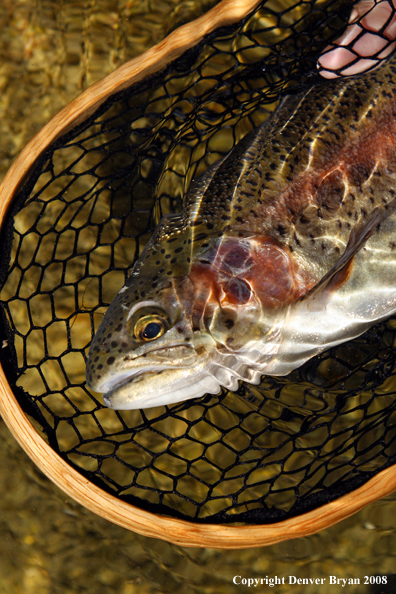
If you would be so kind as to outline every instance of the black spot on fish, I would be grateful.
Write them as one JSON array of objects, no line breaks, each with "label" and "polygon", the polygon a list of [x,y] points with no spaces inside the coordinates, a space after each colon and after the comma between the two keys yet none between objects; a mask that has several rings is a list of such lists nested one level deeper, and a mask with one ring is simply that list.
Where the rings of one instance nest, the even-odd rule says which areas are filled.
[{"label": "black spot on fish", "polygon": [[226,319],[224,322],[224,326],[225,324],[226,328],[231,329],[234,325],[234,321],[231,319]]},{"label": "black spot on fish", "polygon": [[278,233],[283,237],[287,232],[287,228],[283,225],[282,224],[278,224],[277,229]]},{"label": "black spot on fish", "polygon": [[115,357],[112,356],[108,358],[106,362],[108,365],[112,365],[115,361]]},{"label": "black spot on fish", "polygon": [[111,343],[111,347],[114,348],[116,348],[118,346],[118,342],[116,341],[112,341]]}]

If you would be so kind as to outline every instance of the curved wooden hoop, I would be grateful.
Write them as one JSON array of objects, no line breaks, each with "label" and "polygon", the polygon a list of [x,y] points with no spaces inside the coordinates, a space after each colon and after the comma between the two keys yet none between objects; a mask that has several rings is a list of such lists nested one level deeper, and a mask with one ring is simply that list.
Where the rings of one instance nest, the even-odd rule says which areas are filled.
[{"label": "curved wooden hoop", "polygon": [[[396,490],[396,471],[394,467],[384,470],[360,488],[320,508],[292,519],[265,526],[229,526],[210,524],[203,525],[156,515],[126,503],[100,489],[72,468],[56,454],[35,429],[17,402],[2,368],[0,366],[0,413],[17,441],[39,468],[60,488],[77,501],[95,513],[123,527],[146,536],[159,538],[180,545],[230,549],[255,547],[273,544],[289,539],[310,535],[342,520],[358,511],[368,504]],[[219,27],[235,22],[253,10],[260,0],[225,0],[199,19],[178,29],[162,42],[139,57],[127,63],[88,89],[55,116],[28,144],[13,164],[0,187],[0,226],[4,219],[6,211],[21,183],[40,154],[58,137],[90,115],[111,95],[156,72],[197,43],[207,34]]]}]

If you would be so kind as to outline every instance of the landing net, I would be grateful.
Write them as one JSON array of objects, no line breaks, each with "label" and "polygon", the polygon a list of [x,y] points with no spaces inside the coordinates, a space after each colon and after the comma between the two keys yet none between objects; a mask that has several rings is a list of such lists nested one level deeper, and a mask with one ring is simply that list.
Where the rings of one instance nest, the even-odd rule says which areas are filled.
[{"label": "landing net", "polygon": [[226,154],[246,133],[266,119],[286,93],[296,93],[319,81],[316,62],[319,53],[346,27],[352,4],[341,0],[302,1],[270,0],[233,26],[220,28],[158,73],[109,98],[93,115],[53,143],[38,161],[19,192],[3,226],[1,240],[1,361],[19,403],[54,450],[90,481],[123,500],[147,510],[195,521],[272,523],[306,512],[353,490],[396,461],[396,390],[395,365],[396,318],[391,318],[355,340],[324,353],[285,378],[264,378],[260,386],[241,385],[238,391],[148,410],[115,412],[104,407],[100,397],[85,386],[85,363],[89,345],[106,309],[124,283],[133,265],[163,214],[178,211],[192,179]]}]

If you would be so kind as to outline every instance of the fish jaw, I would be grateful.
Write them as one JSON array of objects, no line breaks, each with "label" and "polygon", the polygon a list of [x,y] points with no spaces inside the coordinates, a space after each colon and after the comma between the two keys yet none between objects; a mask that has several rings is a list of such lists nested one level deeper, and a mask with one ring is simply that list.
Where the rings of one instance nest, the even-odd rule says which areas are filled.
[{"label": "fish jaw", "polygon": [[96,378],[94,385],[89,385],[96,391],[105,393],[110,391],[145,372],[151,373],[155,371],[158,372],[171,368],[187,368],[195,364],[199,358],[194,348],[180,344],[173,344],[166,347],[144,353],[143,355],[127,356],[114,363],[100,378]]},{"label": "fish jaw", "polygon": [[190,399],[199,397],[205,394],[218,394],[221,388],[220,383],[209,373],[205,369],[205,363],[196,366],[158,369],[150,371],[143,371],[103,395],[104,404],[111,409],[122,410],[148,408],[171,404]]},{"label": "fish jaw", "polygon": [[[98,391],[104,392],[103,397],[105,405],[114,409],[121,410],[153,407],[202,396],[207,393],[216,394],[220,391],[222,383],[211,370],[216,356],[216,342],[206,333],[202,334],[197,332],[189,345],[181,344],[168,345],[161,348],[155,348],[141,356],[137,356],[115,369],[110,377],[105,377],[101,383],[96,385]],[[225,381],[229,383],[229,373]],[[234,381],[232,385],[236,387],[238,383]]]},{"label": "fish jaw", "polygon": [[[261,377],[268,361],[272,360],[278,349],[278,343],[269,343],[266,349],[255,341],[238,353],[218,350],[213,342],[213,348],[200,355],[193,364],[186,366],[161,366],[149,368],[147,364],[129,378],[117,384],[110,390],[103,395],[104,403],[107,407],[117,410],[125,410],[147,408],[178,403],[187,400],[201,397],[207,394],[219,394],[222,388],[233,391],[237,390],[239,381],[246,381],[251,384],[259,384]],[[206,335],[206,342],[211,339]]]}]

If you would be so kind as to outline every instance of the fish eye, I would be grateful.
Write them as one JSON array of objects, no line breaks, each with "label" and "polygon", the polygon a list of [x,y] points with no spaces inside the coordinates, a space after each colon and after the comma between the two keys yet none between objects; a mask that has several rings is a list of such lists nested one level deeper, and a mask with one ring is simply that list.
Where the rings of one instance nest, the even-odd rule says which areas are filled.
[{"label": "fish eye", "polygon": [[180,318],[180,309],[173,307],[170,312],[164,309],[162,305],[158,304],[153,301],[147,301],[136,304],[131,310],[127,319],[126,330],[130,337],[139,343],[143,343],[153,341],[164,335]]},{"label": "fish eye", "polygon": [[133,330],[133,335],[137,340],[145,342],[149,341],[154,340],[162,336],[168,329],[169,325],[166,319],[156,314],[152,314],[150,315],[145,315],[139,318],[134,325]]}]

